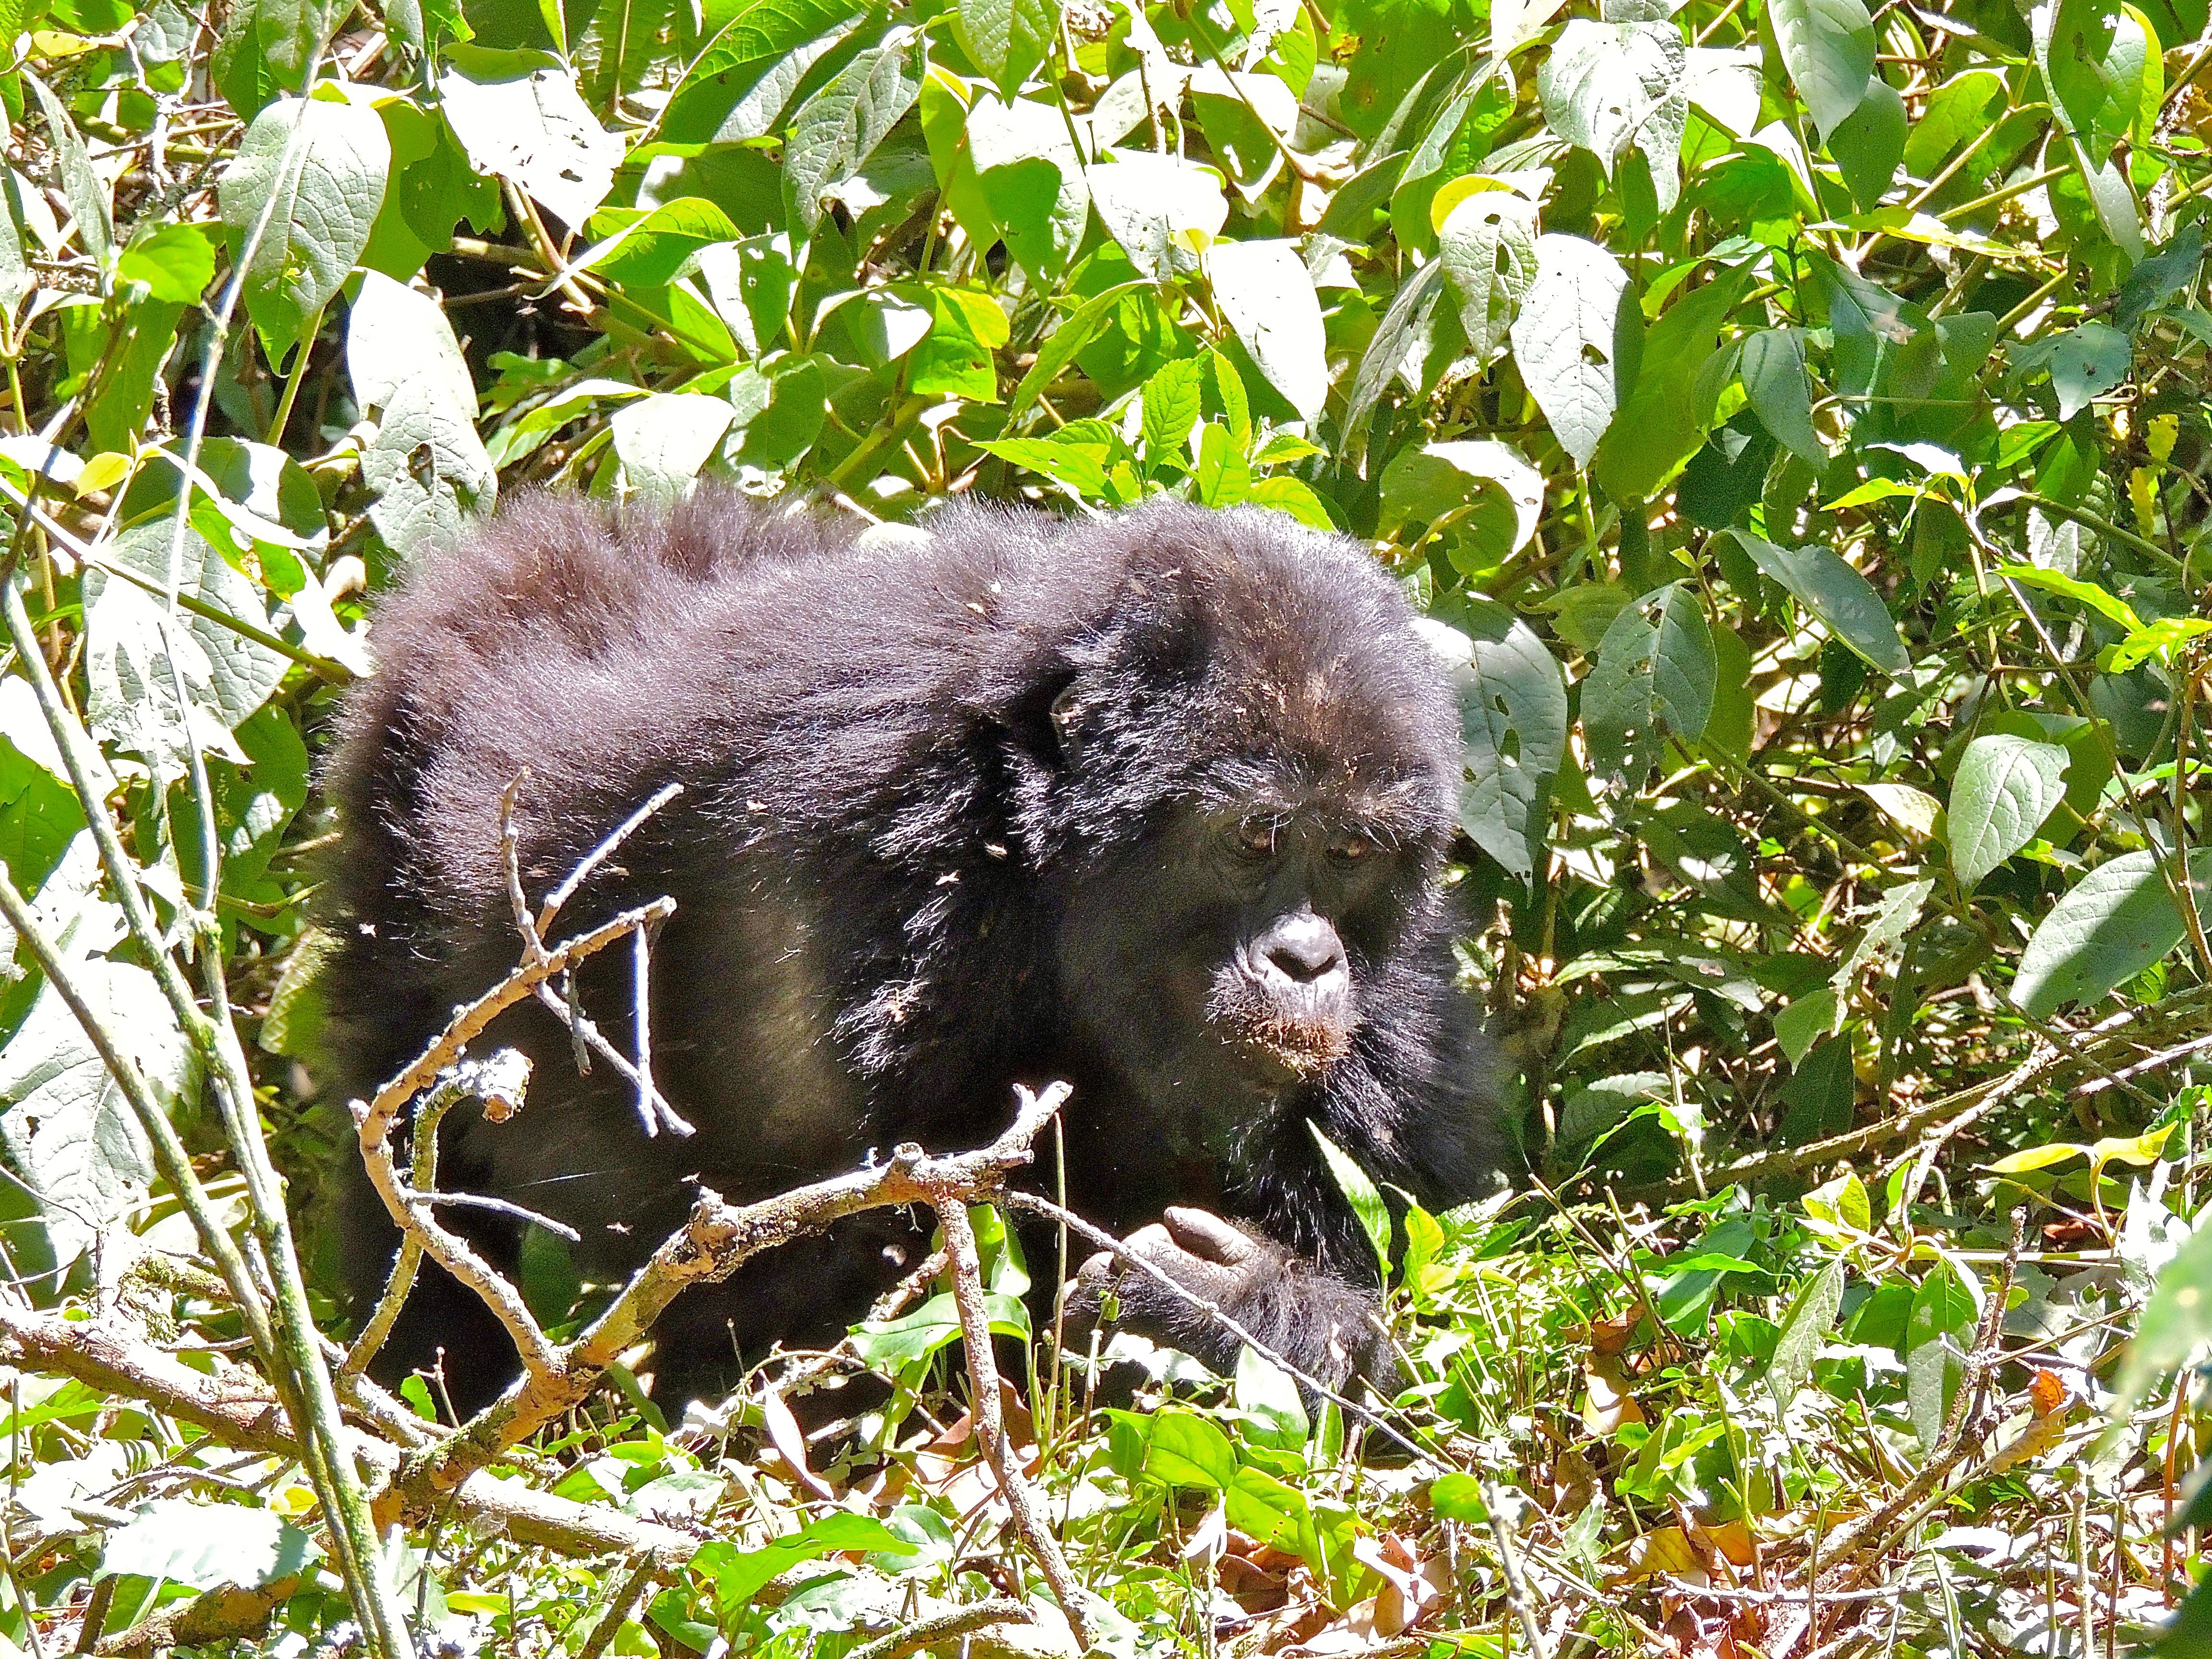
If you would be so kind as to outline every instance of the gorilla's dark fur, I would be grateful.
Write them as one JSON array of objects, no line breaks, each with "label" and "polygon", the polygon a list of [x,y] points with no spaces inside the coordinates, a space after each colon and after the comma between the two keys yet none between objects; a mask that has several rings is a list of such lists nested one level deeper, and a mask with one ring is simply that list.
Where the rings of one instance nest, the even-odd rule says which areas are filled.
[{"label": "gorilla's dark fur", "polygon": [[[544,495],[509,506],[451,554],[427,558],[377,616],[378,676],[349,697],[327,780],[344,813],[330,1083],[363,1097],[518,958],[498,841],[498,800],[519,771],[521,865],[532,902],[664,783],[684,786],[563,912],[563,934],[664,892],[678,903],[655,947],[651,1019],[658,1083],[697,1135],[646,1137],[628,1085],[605,1064],[579,1077],[568,1036],[542,1008],[519,1009],[477,1046],[518,1045],[536,1062],[528,1109],[516,1122],[448,1127],[441,1187],[498,1194],[580,1228],[588,1277],[625,1272],[682,1218],[697,1180],[745,1200],[849,1168],[904,1139],[948,1151],[990,1140],[1011,1119],[1013,1083],[1070,1079],[1065,1161],[1072,1203],[1117,1233],[1188,1204],[1243,1218],[1269,1242],[1232,1269],[1206,1267],[1206,1228],[1146,1232],[1147,1248],[1310,1370],[1336,1376],[1373,1360],[1374,1258],[1317,1149],[1309,1119],[1374,1176],[1437,1206],[1478,1194],[1501,1169],[1497,1061],[1455,978],[1442,874],[1461,766],[1454,702],[1400,592],[1357,547],[1269,514],[1163,505],[1083,522],[962,506],[935,517],[933,538],[854,536],[855,526],[705,493],[664,518]],[[709,1387],[775,1340],[831,1340],[919,1243],[906,1217],[882,1213],[680,1298],[658,1334],[663,1390]],[[496,1327],[452,1281],[426,1271],[386,1364],[426,1364],[440,1346],[463,1403],[484,1398],[514,1367]],[[1120,1287],[1127,1320],[1218,1364],[1236,1345],[1139,1275]],[[613,951],[583,975],[582,1006],[625,1053],[629,1048],[629,951]],[[381,1285],[394,1237],[364,1183],[347,1200],[356,1291]],[[520,1229],[482,1211],[447,1210],[448,1221],[511,1263]]]}]

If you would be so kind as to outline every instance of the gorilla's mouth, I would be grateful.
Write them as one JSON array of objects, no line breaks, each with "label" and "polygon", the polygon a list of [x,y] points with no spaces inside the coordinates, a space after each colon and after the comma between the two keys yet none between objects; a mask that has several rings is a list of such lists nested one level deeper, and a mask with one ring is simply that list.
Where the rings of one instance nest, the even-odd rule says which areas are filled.
[{"label": "gorilla's mouth", "polygon": [[1348,995],[1316,989],[1291,991],[1255,984],[1250,978],[1232,969],[1218,976],[1206,1008],[1206,1021],[1242,1056],[1267,1070],[1287,1073],[1291,1079],[1307,1079],[1346,1057],[1350,1050],[1353,1028]]}]

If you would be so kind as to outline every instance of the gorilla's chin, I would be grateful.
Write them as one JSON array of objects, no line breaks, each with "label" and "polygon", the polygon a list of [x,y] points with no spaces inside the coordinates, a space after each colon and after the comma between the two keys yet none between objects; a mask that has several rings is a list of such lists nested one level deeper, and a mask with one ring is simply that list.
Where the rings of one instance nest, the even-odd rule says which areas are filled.
[{"label": "gorilla's chin", "polygon": [[1279,1087],[1309,1080],[1349,1054],[1356,1024],[1349,996],[1321,991],[1287,994],[1279,988],[1262,988],[1234,969],[1224,972],[1218,980],[1205,1012],[1206,1024],[1224,1040],[1237,1060],[1265,1086]]}]

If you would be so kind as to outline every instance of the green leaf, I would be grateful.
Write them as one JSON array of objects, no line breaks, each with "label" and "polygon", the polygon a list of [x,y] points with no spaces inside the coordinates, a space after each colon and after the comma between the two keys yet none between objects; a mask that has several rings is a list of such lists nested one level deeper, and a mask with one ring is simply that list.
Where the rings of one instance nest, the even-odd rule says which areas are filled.
[{"label": "green leaf", "polygon": [[603,128],[585,103],[574,71],[550,53],[523,51],[498,52],[459,45],[446,52],[447,69],[438,82],[441,108],[454,136],[477,171],[507,179],[556,216],[569,228],[580,230],[607,196],[623,153],[623,140]]},{"label": "green leaf", "polygon": [[2212,1226],[2199,1224],[2160,1273],[2154,1291],[2128,1347],[2115,1383],[2114,1413],[2126,1413],[2140,1401],[2150,1386],[2173,1371],[2212,1337]]},{"label": "green leaf", "polygon": [[1752,409],[1769,434],[1813,467],[1824,470],[1828,461],[1827,452],[1811,420],[1812,384],[1807,368],[1804,335],[1796,328],[1759,331],[1743,338],[1739,360],[1741,378]]},{"label": "green leaf", "polygon": [[1553,786],[1565,756],[1570,708],[1559,664],[1529,628],[1501,604],[1470,596],[1456,613],[1466,632],[1430,623],[1425,631],[1451,665],[1464,744],[1459,816],[1462,829],[1510,874],[1528,878],[1545,845]]},{"label": "green leaf", "polygon": [[1908,1411],[1923,1449],[1932,1450],[1938,1443],[1953,1399],[1962,1379],[1966,1343],[1976,1325],[1979,1310],[1974,1291],[1949,1261],[1940,1261],[1915,1290],[1908,1316],[1905,1340]]},{"label": "green leaf", "polygon": [[1615,160],[1633,143],[1645,155],[1658,210],[1670,211],[1680,193],[1680,149],[1687,114],[1686,47],[1680,27],[1667,20],[1598,22],[1578,18],[1565,24],[1538,76],[1539,92],[1547,119],[1559,137],[1595,154],[1609,177]]},{"label": "green leaf", "polygon": [[918,98],[924,67],[922,36],[902,28],[893,30],[879,46],[862,52],[800,109],[793,120],[783,158],[783,193],[797,233],[811,236],[823,211],[825,189],[856,172]]},{"label": "green leaf", "polygon": [[2064,747],[2006,734],[1978,737],[1969,746],[1957,769],[1948,814],[1952,860],[1962,887],[1970,892],[1987,874],[2028,843],[2064,797],[2063,776],[2069,756]]},{"label": "green leaf", "polygon": [[693,1555],[691,1566],[714,1575],[717,1600],[726,1618],[750,1604],[761,1589],[777,1576],[805,1562],[845,1551],[869,1551],[905,1557],[915,1553],[916,1545],[875,1518],[848,1512],[833,1513],[759,1549],[742,1550],[725,1541],[710,1542]]},{"label": "green leaf", "polygon": [[1801,1064],[1816,1042],[1837,1035],[1840,1004],[1834,988],[1823,986],[1798,997],[1774,1015],[1772,1022],[1778,1042],[1794,1068]]},{"label": "green leaf", "polygon": [[93,167],[82,136],[59,100],[40,79],[25,70],[20,71],[21,81],[30,88],[44,115],[64,197],[69,206],[80,246],[97,266],[105,266],[112,254],[113,238],[110,192]]},{"label": "green leaf", "polygon": [[2143,626],[2130,606],[2100,586],[2042,566],[2025,564],[2008,564],[1998,567],[1995,573],[2002,580],[2057,594],[2081,602],[2131,633]]},{"label": "green leaf", "polygon": [[1150,1423],[1142,1474],[1165,1485],[1222,1491],[1229,1487],[1237,1474],[1237,1457],[1227,1437],[1216,1425],[1188,1410],[1170,1409],[1158,1413]]},{"label": "green leaf", "polygon": [[[2024,950],[2011,993],[2011,1000],[2033,1018],[2046,1018],[2069,1002],[2091,1004],[2167,955],[2182,940],[2185,927],[2155,852],[2123,854],[2102,864],[2063,896],[2037,927]],[[2187,877],[2200,911],[2212,915],[2212,848],[2191,854]]]},{"label": "green leaf", "polygon": [[1788,550],[1741,530],[1728,531],[1764,572],[1826,624],[1830,630],[1873,665],[1895,676],[1911,669],[1911,655],[1879,594],[1861,574],[1832,551],[1814,544]]},{"label": "green leaf", "polygon": [[1310,424],[1320,419],[1329,382],[1323,319],[1312,281],[1294,244],[1286,240],[1260,240],[1217,243],[1206,260],[1214,300],[1231,331],[1268,381]]},{"label": "green leaf", "polygon": [[[136,1116],[72,1012],[49,981],[43,981],[27,1015],[0,1053],[0,1153],[11,1174],[35,1199],[43,1219],[42,1261],[16,1261],[16,1273],[67,1267],[145,1202],[155,1172],[150,1149]],[[72,983],[168,1110],[192,1099],[198,1090],[199,1065],[150,973],[137,966],[92,957],[71,964]],[[11,1229],[11,1247],[21,1250],[28,1236]],[[108,940],[120,933],[91,923]]]},{"label": "green leaf", "polygon": [[1246,1431],[1260,1443],[1295,1450],[1304,1446],[1311,1429],[1296,1380],[1248,1346],[1240,1348],[1233,1382],[1233,1402],[1253,1420]]},{"label": "green leaf", "polygon": [[167,224],[137,239],[125,249],[118,260],[118,275],[124,282],[145,283],[155,300],[185,306],[196,304],[214,278],[216,259],[206,229],[198,225]]},{"label": "green leaf", "polygon": [[1081,157],[1070,137],[1066,115],[1058,107],[1030,97],[1006,101],[985,91],[977,95],[965,123],[968,154],[979,188],[1011,253],[1031,274],[1043,278],[1062,271],[1081,240],[1089,222],[1091,198]]},{"label": "green leaf", "polygon": [[1114,285],[1089,298],[1060,324],[1037,350],[1036,361],[1024,374],[1008,405],[1008,422],[1025,410],[1083,349],[1094,339],[1107,317],[1124,299],[1149,284],[1133,281]]},{"label": "green leaf", "polygon": [[1086,179],[1102,223],[1140,273],[1152,281],[1166,281],[1198,271],[1201,250],[1221,229],[1229,209],[1218,172],[1176,157],[1138,151],[1109,150],[1113,164],[1090,167]]},{"label": "green leaf", "polygon": [[1826,137],[1827,147],[1839,167],[1856,202],[1863,211],[1875,209],[1888,189],[1904,156],[1909,123],[1902,95],[1877,76],[1868,82],[1866,94],[1857,107]]},{"label": "green leaf", "polygon": [[1717,686],[1717,660],[1709,629],[1694,588],[1679,582],[1646,595],[1620,612],[1599,646],[1596,663],[1582,685],[1581,714],[1591,769],[1635,790],[1658,757],[1665,732],[1689,744],[1702,736],[1711,714]]},{"label": "green leaf", "polygon": [[1333,532],[1339,527],[1328,507],[1313,489],[1297,477],[1280,475],[1255,479],[1246,495],[1246,504],[1285,513],[1304,525],[1320,531]]},{"label": "green leaf", "polygon": [[1393,528],[1412,520],[1437,529],[1455,525],[1473,532],[1481,558],[1501,560],[1519,550],[1535,537],[1544,499],[1544,479],[1516,450],[1498,441],[1474,440],[1433,443],[1399,452],[1384,471],[1382,483],[1384,526]]},{"label": "green leaf", "polygon": [[1046,439],[1012,439],[981,441],[978,447],[1062,485],[1079,499],[1098,500],[1105,492],[1105,447],[1060,443]]},{"label": "green leaf", "polygon": [[954,17],[960,43],[973,62],[1009,99],[1044,61],[1058,33],[1060,9],[1056,0],[959,0]]},{"label": "green leaf", "polygon": [[1825,139],[1859,108],[1875,70],[1875,34],[1870,15],[1863,0],[1771,0],[1767,10],[1784,64]]},{"label": "green leaf", "polygon": [[131,1522],[108,1536],[102,1553],[103,1574],[133,1574],[204,1590],[228,1585],[251,1589],[300,1574],[323,1555],[309,1534],[291,1526],[273,1511],[229,1504],[215,1504],[166,1498],[140,1506]]},{"label": "green leaf", "polygon": [[1431,1506],[1438,1516],[1471,1524],[1484,1525],[1490,1522],[1490,1514],[1483,1495],[1481,1481],[1474,1475],[1454,1472],[1439,1476],[1432,1484],[1430,1495]]},{"label": "green leaf", "polygon": [[2124,673],[2154,657],[2171,665],[2181,647],[2189,641],[2212,632],[2212,622],[2200,617],[2161,617],[2135,629],[2113,650],[2106,667],[2112,673]]},{"label": "green leaf", "polygon": [[1614,349],[1616,320],[1627,285],[1626,272],[1607,250],[1578,237],[1547,233],[1536,241],[1537,273],[1509,331],[1520,373],[1561,444],[1579,467],[1588,465],[1613,418],[1616,396]]},{"label": "green leaf", "polygon": [[374,441],[362,457],[362,477],[379,497],[369,510],[372,523],[388,548],[406,551],[447,542],[458,536],[470,513],[489,509],[496,499],[497,475],[468,414],[453,404],[449,389],[424,376],[397,386],[381,412]]},{"label": "green leaf", "polygon": [[578,262],[581,268],[599,271],[611,280],[635,287],[661,287],[689,273],[702,251],[713,245],[737,242],[741,234],[720,207],[704,198],[688,197],[665,202],[586,252]]},{"label": "green leaf", "polygon": [[933,287],[926,291],[933,320],[928,332],[913,355],[908,369],[908,386],[919,395],[957,397],[987,404],[999,401],[994,353],[1009,337],[1009,321],[993,295],[967,289]]},{"label": "green leaf", "polygon": [[1351,1206],[1374,1249],[1384,1281],[1390,1276],[1394,1227],[1387,1205],[1376,1184],[1358,1163],[1334,1144],[1315,1121],[1308,1119],[1307,1126],[1335,1182]]},{"label": "green leaf", "polygon": [[245,240],[267,212],[265,230],[245,265],[244,300],[274,359],[285,357],[336,294],[365,246],[386,185],[390,149],[383,123],[370,109],[316,99],[288,99],[270,106],[256,118],[218,186],[233,261],[240,260]]},{"label": "green leaf", "polygon": [[2142,102],[2144,77],[2150,51],[2149,33],[2131,8],[2107,6],[2107,0],[2058,0],[2054,10],[2036,15],[2035,59],[2067,130],[2081,137],[2095,154],[2101,156],[2135,124]]},{"label": "green leaf", "polygon": [[2036,343],[2033,346],[2014,355],[2021,368],[2047,367],[2057,398],[2061,422],[2068,421],[2094,399],[2124,384],[2132,369],[2132,348],[2128,335],[2110,325],[2094,320]]},{"label": "green leaf", "polygon": [[614,450],[621,467],[617,489],[649,505],[666,505],[687,495],[701,468],[715,452],[734,417],[734,409],[726,398],[696,393],[654,393],[617,410],[610,423]]},{"label": "green leaf", "polygon": [[1199,359],[1181,359],[1169,362],[1144,384],[1141,397],[1143,439],[1146,465],[1155,470],[1170,458],[1180,459],[1200,415],[1205,364]]},{"label": "green leaf", "polygon": [[1909,172],[1920,178],[1930,178],[1962,144],[1980,140],[2003,111],[2005,89],[2002,77],[1991,69],[1977,65],[1961,70],[1940,84],[1929,97],[1922,115],[1906,138],[1903,161]]},{"label": "green leaf", "polygon": [[[897,1371],[962,1339],[963,1331],[957,1304],[951,1291],[939,1293],[910,1313],[893,1321],[865,1323],[855,1328],[850,1340],[856,1353],[867,1364]],[[987,1291],[984,1297],[992,1332],[1025,1340],[1031,1334],[1027,1311],[1019,1298],[999,1291]]]},{"label": "green leaf", "polygon": [[854,0],[747,0],[716,22],[708,7],[711,38],[675,86],[659,126],[662,140],[673,143],[734,143],[763,137],[777,125],[786,104],[807,70],[837,43],[840,27],[863,10]]},{"label": "green leaf", "polygon": [[[1437,231],[1440,258],[1459,298],[1461,323],[1472,356],[1486,364],[1504,346],[1511,323],[1536,274],[1537,203],[1499,182],[1478,178],[1470,181],[1482,186],[1456,198],[1443,215]],[[1443,205],[1452,185],[1438,192],[1436,204]]]},{"label": "green leaf", "polygon": [[778,232],[702,249],[697,256],[698,276],[711,302],[748,356],[757,358],[777,348],[784,335],[798,282],[790,241],[786,234]]},{"label": "green leaf", "polygon": [[1704,373],[1715,354],[1718,331],[1744,289],[1746,277],[1730,270],[1721,273],[1673,305],[1647,331],[1633,375],[1624,387],[1619,410],[1597,451],[1592,471],[1608,495],[1620,503],[1645,501],[1698,448],[1714,413],[1718,389]]},{"label": "green leaf", "polygon": [[1765,1375],[1766,1386],[1778,1410],[1786,1412],[1789,1404],[1812,1374],[1813,1364],[1833,1333],[1844,1286],[1845,1267],[1842,1260],[1832,1260],[1799,1290],[1783,1321]]}]

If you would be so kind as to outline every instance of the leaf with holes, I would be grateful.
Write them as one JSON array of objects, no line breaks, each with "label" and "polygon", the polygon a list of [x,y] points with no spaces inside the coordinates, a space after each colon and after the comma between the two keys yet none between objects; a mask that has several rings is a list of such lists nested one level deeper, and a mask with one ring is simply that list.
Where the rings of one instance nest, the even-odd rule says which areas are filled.
[{"label": "leaf with holes", "polygon": [[1535,241],[1537,273],[1510,327],[1510,336],[1522,375],[1559,440],[1577,466],[1587,465],[1613,416],[1616,397],[1614,328],[1628,281],[1624,269],[1608,251],[1579,237],[1547,234]]},{"label": "leaf with holes", "polygon": [[[1461,320],[1471,355],[1487,363],[1504,347],[1510,325],[1536,274],[1537,203],[1500,182],[1472,176],[1437,192],[1437,206],[1455,195],[1443,215],[1437,234],[1440,257],[1459,301]],[[1455,194],[1461,185],[1474,185],[1463,194]]]},{"label": "leaf with holes", "polygon": [[245,267],[245,302],[274,360],[286,356],[344,282],[366,245],[385,191],[391,152],[383,123],[372,109],[316,99],[289,99],[270,105],[256,118],[217,190],[234,261],[255,227],[266,225]]},{"label": "leaf with holes", "polygon": [[1634,792],[1657,759],[1666,734],[1688,744],[1702,736],[1712,714],[1718,670],[1711,632],[1693,588],[1675,583],[1645,596],[1619,613],[1599,646],[1596,662],[1582,685],[1581,715],[1591,769]]}]

